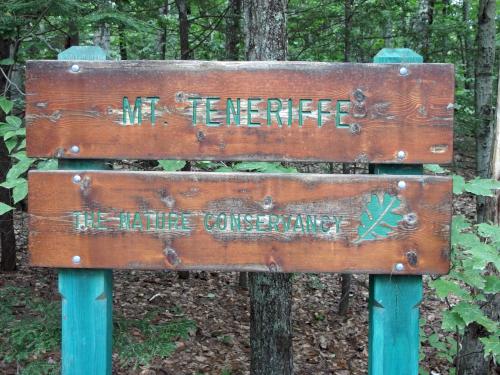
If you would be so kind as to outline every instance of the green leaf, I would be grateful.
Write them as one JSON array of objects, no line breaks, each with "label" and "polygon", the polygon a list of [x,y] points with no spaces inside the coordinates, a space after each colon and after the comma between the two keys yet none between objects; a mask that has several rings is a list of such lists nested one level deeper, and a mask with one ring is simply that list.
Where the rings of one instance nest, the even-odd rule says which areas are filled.
[{"label": "green leaf", "polygon": [[456,296],[466,299],[470,298],[469,297],[468,291],[464,289],[459,285],[455,282],[447,279],[440,278],[435,280],[430,283],[430,286],[436,290],[436,294],[441,298],[446,298],[449,294],[453,294]]},{"label": "green leaf", "polygon": [[17,128],[21,126],[22,125],[22,121],[19,117],[13,116],[7,116],[6,118],[6,122],[10,125]]},{"label": "green leaf", "polygon": [[267,162],[240,162],[242,163],[237,163],[233,165],[233,170],[238,171],[250,171],[266,173],[295,173],[297,172],[296,168],[292,167],[284,167],[279,163]]},{"label": "green leaf", "polygon": [[443,312],[442,323],[442,329],[446,331],[453,332],[455,332],[457,328],[461,331],[465,328],[465,324],[463,320],[460,315],[456,312],[452,310],[446,310]]},{"label": "green leaf", "polygon": [[5,144],[9,152],[10,153],[16,146],[18,142],[16,138],[11,138],[7,140],[5,140]]},{"label": "green leaf", "polygon": [[493,190],[500,189],[500,182],[492,179],[484,179],[476,178],[466,183],[464,189],[466,191],[476,195],[485,196],[494,196]]},{"label": "green leaf", "polygon": [[28,170],[31,165],[35,160],[33,159],[28,158],[20,161],[13,165],[10,169],[7,174],[7,180],[14,179],[16,179]]},{"label": "green leaf", "polygon": [[429,172],[437,174],[441,174],[449,172],[449,170],[442,168],[440,165],[436,164],[424,164],[424,169]]},{"label": "green leaf", "polygon": [[158,162],[161,167],[166,171],[178,171],[182,169],[186,164],[186,162],[182,160],[159,160]]},{"label": "green leaf", "polygon": [[58,167],[58,160],[56,159],[48,159],[46,160],[42,160],[38,162],[37,167],[38,170],[56,170]]},{"label": "green leaf", "polygon": [[483,311],[475,304],[473,304],[462,301],[452,308],[452,311],[458,314],[462,319],[466,325],[475,322],[481,325],[491,332],[494,332],[497,327],[496,323],[484,315]]},{"label": "green leaf", "polygon": [[463,193],[465,186],[465,179],[461,176],[457,175],[453,175],[453,193],[458,195]]},{"label": "green leaf", "polygon": [[466,253],[472,254],[473,266],[474,269],[479,269],[484,270],[489,263],[494,264],[496,268],[500,270],[500,259],[499,250],[492,246],[488,244],[484,243],[479,244],[474,246],[467,250],[466,249]]},{"label": "green leaf", "polygon": [[429,344],[434,348],[440,351],[446,351],[447,349],[447,348],[446,344],[440,341],[438,335],[435,333],[434,333],[430,335],[428,339]]},{"label": "green leaf", "polygon": [[484,354],[486,358],[489,355],[495,356],[494,357],[497,363],[500,362],[500,335],[496,334],[494,334],[487,337],[478,338],[484,346]]},{"label": "green leaf", "polygon": [[2,202],[0,202],[0,215],[2,215],[14,209],[10,206]]},{"label": "green leaf", "polygon": [[482,224],[477,225],[478,233],[483,237],[489,238],[491,239],[493,243],[500,243],[500,226],[497,225],[493,225],[485,223],[480,223]]},{"label": "green leaf", "polygon": [[13,102],[9,100],[3,96],[0,96],[0,107],[3,111],[6,114],[10,113],[13,107]]},{"label": "green leaf", "polygon": [[217,172],[233,172],[233,169],[232,168],[227,166],[223,166],[223,167],[218,168],[214,171]]},{"label": "green leaf", "polygon": [[14,63],[14,59],[10,58],[4,58],[6,59],[1,59],[0,61],[0,65],[13,65]]},{"label": "green leaf", "polygon": [[22,200],[27,196],[28,190],[28,185],[26,181],[25,182],[15,186],[13,190],[13,198],[14,204],[17,203]]},{"label": "green leaf", "polygon": [[2,136],[2,137],[7,133],[9,132],[18,130],[18,127],[12,126],[6,123],[2,123],[4,122],[0,123],[0,136]]},{"label": "green leaf", "polygon": [[0,187],[11,189],[18,185],[26,182],[26,179],[21,178],[18,178],[14,179],[9,179],[4,182],[0,184]]},{"label": "green leaf", "polygon": [[372,194],[370,202],[368,203],[365,211],[361,214],[360,223],[358,227],[358,238],[353,242],[357,243],[369,240],[375,240],[388,237],[394,230],[403,216],[395,212],[399,208],[401,201],[395,196],[385,193],[382,200],[380,200],[377,194]]},{"label": "green leaf", "polygon": [[485,283],[483,291],[486,293],[495,294],[500,292],[500,277],[499,277],[495,275],[488,275],[484,277],[485,281]]}]

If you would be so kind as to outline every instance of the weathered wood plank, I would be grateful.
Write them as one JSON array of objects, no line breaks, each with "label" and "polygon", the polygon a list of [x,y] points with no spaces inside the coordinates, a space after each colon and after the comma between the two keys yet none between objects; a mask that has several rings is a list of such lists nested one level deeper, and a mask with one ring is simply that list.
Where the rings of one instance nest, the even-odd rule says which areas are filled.
[{"label": "weathered wood plank", "polygon": [[[31,265],[48,267],[205,269],[226,270],[398,273],[404,274],[447,273],[449,264],[449,229],[451,206],[451,180],[446,177],[422,176],[392,176],[292,175],[264,174],[73,171],[33,172],[29,174],[30,245]],[[395,267],[398,262],[404,265],[404,271],[398,272]],[[72,257],[80,256],[80,263],[72,264]]]},{"label": "weathered wood plank", "polygon": [[[242,160],[285,160],[390,163],[446,163],[452,160],[452,138],[454,90],[453,66],[448,64],[344,64],[289,62],[203,62],[173,61],[165,62],[143,61],[139,62],[31,61],[27,63],[27,147],[29,156],[68,158]],[[71,146],[79,147],[76,153]],[[75,63],[79,69],[71,69]]]}]

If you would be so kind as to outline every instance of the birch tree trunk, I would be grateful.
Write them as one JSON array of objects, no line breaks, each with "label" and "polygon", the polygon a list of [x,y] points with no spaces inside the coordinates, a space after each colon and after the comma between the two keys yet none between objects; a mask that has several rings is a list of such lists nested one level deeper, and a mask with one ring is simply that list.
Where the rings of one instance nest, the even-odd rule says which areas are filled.
[{"label": "birch tree trunk", "polygon": [[[257,273],[253,272],[249,274],[250,308],[251,371],[251,375],[287,375],[293,373],[292,349],[292,326],[291,322],[292,288],[291,274],[279,273]],[[287,7],[287,0],[245,0],[244,5],[244,13],[246,56],[247,60],[285,60],[287,55],[286,13]]]}]

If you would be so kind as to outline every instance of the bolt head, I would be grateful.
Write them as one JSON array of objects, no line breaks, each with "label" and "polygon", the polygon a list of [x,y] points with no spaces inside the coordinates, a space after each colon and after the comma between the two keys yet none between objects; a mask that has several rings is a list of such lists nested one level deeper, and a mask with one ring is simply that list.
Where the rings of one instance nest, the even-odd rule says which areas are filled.
[{"label": "bolt head", "polygon": [[403,264],[401,263],[397,263],[395,266],[395,270],[399,272],[404,271],[405,268]]},{"label": "bolt head", "polygon": [[402,150],[401,150],[397,152],[397,158],[398,160],[402,160],[405,159],[406,155],[406,152]]},{"label": "bolt head", "polygon": [[75,64],[74,63],[71,67],[71,71],[77,73],[75,72],[79,72],[80,70],[80,69],[79,65]]},{"label": "bolt head", "polygon": [[398,188],[401,189],[405,189],[407,185],[405,181],[402,180],[398,182]]},{"label": "bolt head", "polygon": [[405,67],[401,67],[399,73],[400,71],[400,75],[403,76],[407,76],[409,73],[408,69]]},{"label": "bolt head", "polygon": [[79,153],[80,149],[79,146],[75,145],[73,145],[72,147],[71,145],[70,151],[73,153]]},{"label": "bolt head", "polygon": [[74,175],[72,178],[73,183],[77,184],[81,182],[82,179],[80,175]]},{"label": "bolt head", "polygon": [[80,264],[81,260],[80,256],[76,255],[72,257],[72,263],[75,264]]}]

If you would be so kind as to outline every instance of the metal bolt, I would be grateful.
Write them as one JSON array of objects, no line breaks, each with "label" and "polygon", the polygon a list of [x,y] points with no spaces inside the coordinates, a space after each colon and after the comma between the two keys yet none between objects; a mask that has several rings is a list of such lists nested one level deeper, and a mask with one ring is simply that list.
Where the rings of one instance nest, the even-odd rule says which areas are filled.
[{"label": "metal bolt", "polygon": [[402,160],[405,159],[406,155],[406,152],[402,150],[401,150],[397,152],[397,158],[398,160]]},{"label": "metal bolt", "polygon": [[72,178],[73,183],[77,184],[81,182],[82,179],[80,175],[74,175]]},{"label": "metal bolt", "polygon": [[408,225],[413,225],[417,223],[417,215],[414,213],[407,213],[409,214],[405,215],[404,219]]},{"label": "metal bolt", "polygon": [[264,199],[263,204],[264,204],[264,208],[270,208],[272,205],[272,197],[268,196],[267,195]]},{"label": "metal bolt", "polygon": [[405,181],[402,180],[398,182],[398,188],[401,189],[405,189],[406,187],[407,186]]},{"label": "metal bolt", "polygon": [[395,266],[395,270],[399,272],[404,271],[405,268],[403,264],[401,263],[397,263]]},{"label": "metal bolt", "polygon": [[409,73],[408,69],[405,67],[401,67],[400,70],[400,75],[403,76],[407,76]]},{"label": "metal bolt", "polygon": [[81,71],[80,70],[80,69],[79,65],[75,64],[71,66],[71,71],[76,73],[77,72]]},{"label": "metal bolt", "polygon": [[72,257],[72,263],[75,264],[80,264],[81,260],[80,256],[76,255]]},{"label": "metal bolt", "polygon": [[80,149],[79,146],[75,145],[73,145],[72,147],[71,145],[70,151],[73,153],[79,153]]}]

